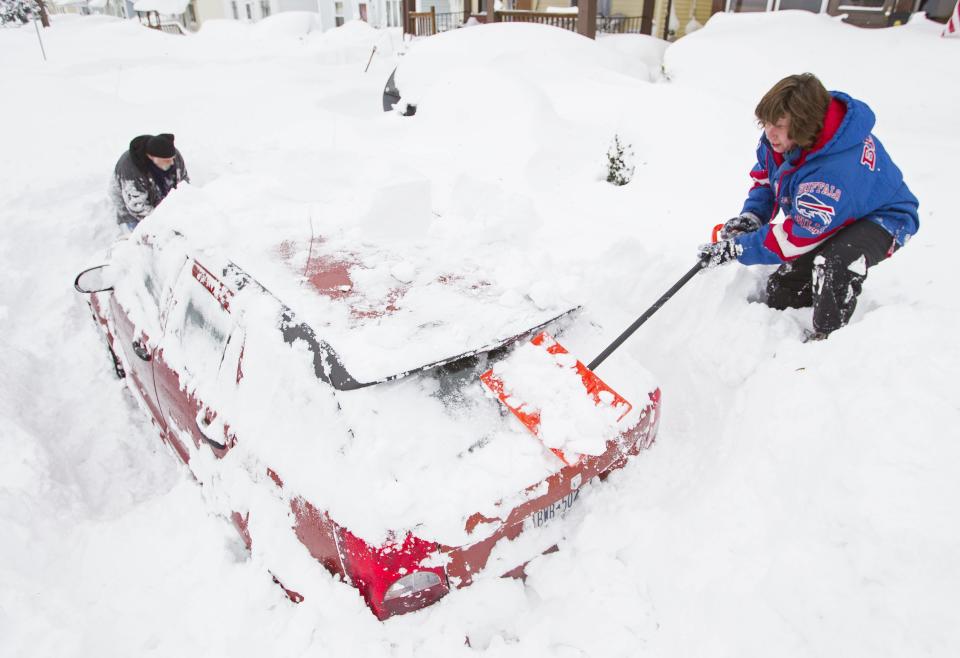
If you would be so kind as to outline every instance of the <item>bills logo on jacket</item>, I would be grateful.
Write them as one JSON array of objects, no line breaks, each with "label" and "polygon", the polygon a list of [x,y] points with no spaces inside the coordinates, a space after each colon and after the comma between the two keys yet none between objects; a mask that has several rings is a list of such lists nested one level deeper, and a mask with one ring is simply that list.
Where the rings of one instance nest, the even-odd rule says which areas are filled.
[{"label": "bills logo on jacket", "polygon": [[874,171],[876,166],[876,147],[872,136],[868,136],[864,142],[864,145],[861,157],[861,164],[865,165],[872,171]]},{"label": "bills logo on jacket", "polygon": [[796,201],[794,222],[814,235],[821,235],[832,222],[835,216],[834,207],[824,202],[816,195],[809,193],[803,193],[797,196]]}]

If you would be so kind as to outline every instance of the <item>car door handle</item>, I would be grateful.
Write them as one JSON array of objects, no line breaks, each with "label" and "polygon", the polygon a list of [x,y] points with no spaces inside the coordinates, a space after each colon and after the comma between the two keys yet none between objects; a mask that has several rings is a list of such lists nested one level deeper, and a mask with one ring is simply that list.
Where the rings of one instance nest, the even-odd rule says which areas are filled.
[{"label": "car door handle", "polygon": [[209,420],[207,420],[207,409],[201,409],[198,413],[195,419],[195,423],[202,438],[208,445],[219,450],[226,450],[228,446],[224,443],[218,441],[210,436],[216,428],[223,432],[223,424]]},{"label": "car door handle", "polygon": [[152,358],[149,350],[145,344],[140,340],[134,340],[132,343],[132,348],[137,357],[144,361],[151,361]]}]

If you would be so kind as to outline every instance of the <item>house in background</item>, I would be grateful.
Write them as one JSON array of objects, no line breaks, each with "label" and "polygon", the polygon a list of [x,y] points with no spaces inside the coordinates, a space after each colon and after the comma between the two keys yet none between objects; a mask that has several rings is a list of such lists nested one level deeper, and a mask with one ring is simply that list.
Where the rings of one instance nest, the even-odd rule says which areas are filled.
[{"label": "house in background", "polygon": [[[223,13],[219,17],[248,22],[255,22],[279,13],[293,11],[317,13],[322,30],[326,31],[352,20],[363,20],[369,22],[375,27],[385,27],[391,25],[385,20],[391,15],[398,26],[400,18],[400,10],[395,10],[392,14],[388,11],[391,5],[399,7],[399,0],[191,0],[191,3],[207,3],[211,5],[221,5]],[[197,6],[198,22],[215,17],[208,12],[201,11]],[[371,16],[377,17],[380,24],[374,23]]]},{"label": "house in background", "polygon": [[[846,22],[863,27],[885,27],[907,22],[911,14],[924,7],[930,18],[938,20],[937,8],[941,4],[951,6],[943,14],[947,16],[954,0],[598,0],[598,16],[618,16],[629,17],[646,15],[652,8],[653,14],[653,36],[673,40],[691,32],[704,25],[711,15],[720,12],[755,12],[789,10],[803,10],[835,16],[846,15]],[[547,6],[560,7],[576,4],[577,0],[531,0],[540,8]]]},{"label": "house in background", "polygon": [[142,24],[149,27],[176,34],[185,34],[188,21],[188,13],[187,8],[191,0],[137,0],[133,4],[133,11]]},{"label": "house in background", "polygon": [[87,0],[53,0],[47,4],[48,8],[54,13],[69,14],[88,15],[91,13],[87,5]]},{"label": "house in background", "polygon": [[87,4],[90,14],[101,15],[110,15],[122,18],[128,17],[126,10],[126,3],[122,0],[88,0]]},{"label": "house in background", "polygon": [[299,11],[323,14],[319,5],[334,4],[325,0],[191,0],[191,2],[209,6],[200,21],[214,17],[213,13],[219,11],[219,18],[229,18],[242,21],[258,21],[275,14],[287,11]]},{"label": "house in background", "polygon": [[[333,0],[330,4],[332,8],[333,23],[330,27],[337,27],[352,20],[361,20],[376,28],[399,27],[401,23],[402,10],[401,5],[401,0]],[[317,0],[321,6],[321,13],[326,0]],[[323,23],[323,30],[329,29],[325,21]]]},{"label": "house in background", "polygon": [[[590,36],[583,28],[593,21],[577,22],[578,2],[587,12],[589,0],[52,0],[52,8],[61,13],[93,13],[140,18],[144,24],[169,31],[179,25],[182,31],[197,31],[206,20],[221,19],[255,22],[281,12],[296,11],[316,13],[322,30],[332,29],[352,20],[362,20],[377,28],[404,27],[415,34],[431,34],[458,28],[473,14],[483,23],[489,2],[496,2],[497,20],[534,20],[580,31]],[[594,0],[596,4],[596,33],[643,33],[672,41],[700,28],[714,13],[803,10],[836,16],[844,14],[846,22],[863,27],[883,27],[906,22],[912,13],[923,10],[932,19],[946,21],[956,0]],[[421,32],[419,20],[426,20],[427,30]],[[411,14],[408,22],[403,21],[405,9]],[[553,14],[554,18],[544,19],[546,14]],[[562,14],[569,18],[557,19]]]},{"label": "house in background", "polygon": [[906,22],[912,13],[917,12],[921,6],[921,0],[714,0],[713,8],[717,11],[752,12],[773,11],[795,9],[827,14],[834,16],[847,14],[846,22],[863,27],[885,27]]},{"label": "house in background", "polygon": [[192,31],[198,30],[204,21],[212,19],[220,19],[227,18],[224,0],[191,0],[187,6],[186,15],[187,22],[185,26]]}]

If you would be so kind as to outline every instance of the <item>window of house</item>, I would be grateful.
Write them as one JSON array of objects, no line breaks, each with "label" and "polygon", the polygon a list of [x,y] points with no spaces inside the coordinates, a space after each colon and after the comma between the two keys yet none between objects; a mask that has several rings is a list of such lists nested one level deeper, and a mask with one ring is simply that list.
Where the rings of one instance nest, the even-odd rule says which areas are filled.
[{"label": "window of house", "polygon": [[730,10],[736,12],[754,12],[767,11],[768,5],[768,0],[730,0]]},{"label": "window of house", "polygon": [[260,3],[261,13],[261,17],[264,18],[270,16],[271,10],[269,0],[261,0]]},{"label": "window of house", "polygon": [[780,0],[777,10],[806,10],[816,13],[820,13],[822,6],[821,0]]},{"label": "window of house", "polygon": [[367,8],[367,4],[362,3],[358,5],[360,17],[360,20],[367,22],[368,20]]}]

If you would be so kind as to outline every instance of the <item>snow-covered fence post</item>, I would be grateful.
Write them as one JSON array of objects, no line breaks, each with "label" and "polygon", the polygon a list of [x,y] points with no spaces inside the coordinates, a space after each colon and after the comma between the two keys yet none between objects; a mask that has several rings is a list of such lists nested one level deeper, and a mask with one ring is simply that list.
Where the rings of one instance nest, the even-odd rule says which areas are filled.
[{"label": "snow-covered fence post", "polygon": [[944,28],[942,35],[944,37],[951,37],[960,38],[960,0],[958,1],[950,18]]}]

